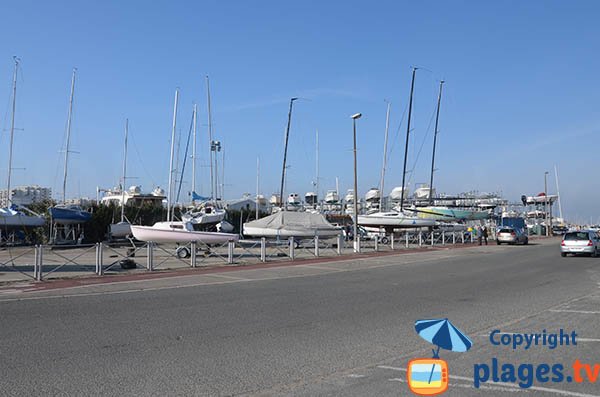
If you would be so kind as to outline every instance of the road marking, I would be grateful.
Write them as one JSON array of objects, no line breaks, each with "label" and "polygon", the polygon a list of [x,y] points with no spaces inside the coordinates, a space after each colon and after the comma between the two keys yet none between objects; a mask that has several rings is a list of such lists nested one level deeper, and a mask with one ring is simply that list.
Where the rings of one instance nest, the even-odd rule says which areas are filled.
[{"label": "road marking", "polygon": [[600,311],[590,311],[580,310],[562,309],[552,309],[548,310],[551,312],[562,313],[569,313],[588,314],[600,314]]},{"label": "road marking", "polygon": [[[567,396],[578,397],[599,397],[596,395],[594,395],[555,389],[543,387],[533,386],[525,389],[516,384],[510,383],[495,383],[494,386],[503,388],[501,389],[505,391],[507,390],[504,388],[517,389],[523,391],[539,391],[561,395]],[[408,370],[405,368],[382,365],[376,367],[379,368],[393,370],[402,372],[406,372]],[[462,380],[467,381],[473,383],[474,379],[472,378],[454,375],[450,375],[449,378],[451,379]],[[473,385],[468,387],[472,389],[476,389]],[[485,385],[481,385],[480,388],[481,388]],[[488,387],[494,387],[489,385],[488,385]]]},{"label": "road marking", "polygon": [[346,375],[346,377],[351,378],[364,378],[365,376],[366,375],[354,374],[350,374]]},{"label": "road marking", "polygon": [[[517,389],[497,386],[480,385],[479,389],[484,390],[489,390],[507,392],[517,393],[519,392],[528,391],[528,389],[520,389],[522,390]],[[457,383],[450,383],[448,384],[452,389],[457,387],[469,389],[474,389],[474,387],[470,385]],[[403,383],[407,383],[406,379],[398,378],[392,378],[388,381],[394,381]]]}]

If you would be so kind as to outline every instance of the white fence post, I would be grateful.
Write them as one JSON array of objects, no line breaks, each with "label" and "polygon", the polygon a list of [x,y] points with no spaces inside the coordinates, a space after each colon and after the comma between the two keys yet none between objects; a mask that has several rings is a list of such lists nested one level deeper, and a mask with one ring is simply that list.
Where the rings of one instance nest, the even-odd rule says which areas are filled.
[{"label": "white fence post", "polygon": [[197,264],[197,249],[196,244],[198,244],[194,241],[192,241],[190,245],[191,254],[190,265],[193,268],[195,268]]},{"label": "white fence post", "polygon": [[261,243],[260,254],[260,258],[261,262],[266,262],[266,239],[265,237],[261,237]]},{"label": "white fence post", "polygon": [[101,276],[102,274],[103,276],[103,243],[101,242],[96,244],[96,274]]},{"label": "white fence post", "polygon": [[395,235],[393,231],[390,234],[390,246],[393,251],[395,248]]},{"label": "white fence post", "polygon": [[409,248],[409,233],[407,230],[405,233],[405,244],[406,248]]},{"label": "white fence post", "polygon": [[289,255],[290,259],[294,260],[295,258],[295,244],[294,237],[290,237],[288,238],[289,250]]},{"label": "white fence post", "polygon": [[456,243],[456,232],[453,231],[452,236],[452,244],[455,245]]},{"label": "white fence post", "polygon": [[378,245],[379,241],[379,236],[375,236],[374,245],[374,249],[376,253],[379,249]]},{"label": "white fence post", "polygon": [[474,237],[472,232],[471,231],[470,238],[471,243],[475,242],[474,241]]},{"label": "white fence post", "polygon": [[429,233],[431,233],[431,245],[433,248],[434,244],[434,232],[433,230]]},{"label": "white fence post", "polygon": [[419,234],[418,237],[419,235],[418,242],[420,248],[422,245],[422,231],[419,231]]},{"label": "white fence post", "polygon": [[228,264],[233,264],[234,262],[233,258],[234,252],[235,242],[233,241],[229,241],[228,244]]},{"label": "white fence post", "polygon": [[342,234],[339,234],[337,237],[337,254],[340,255],[342,254],[342,250],[344,243],[344,238]]},{"label": "white fence post", "polygon": [[445,245],[446,241],[445,243],[445,231],[442,231],[442,245]]},{"label": "white fence post", "polygon": [[35,249],[34,272],[34,277],[36,281],[42,281],[42,277],[43,255],[43,246],[41,245],[37,245]]},{"label": "white fence post", "polygon": [[153,242],[148,242],[147,245],[147,266],[146,266],[148,271],[153,271]]},{"label": "white fence post", "polygon": [[319,236],[317,235],[315,235],[314,240],[314,255],[317,257],[319,257]]}]

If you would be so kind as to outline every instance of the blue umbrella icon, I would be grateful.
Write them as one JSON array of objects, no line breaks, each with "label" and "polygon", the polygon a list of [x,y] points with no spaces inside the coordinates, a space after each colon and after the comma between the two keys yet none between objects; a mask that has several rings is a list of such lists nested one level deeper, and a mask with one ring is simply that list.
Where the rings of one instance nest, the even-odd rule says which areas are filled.
[{"label": "blue umbrella icon", "polygon": [[[440,319],[420,320],[416,321],[415,326],[417,333],[425,340],[437,346],[437,350],[432,349],[434,359],[439,358],[439,352],[440,348],[456,352],[465,352],[471,348],[472,342],[469,337],[457,328],[447,319]],[[428,382],[430,382],[434,371],[435,365],[434,365]]]}]

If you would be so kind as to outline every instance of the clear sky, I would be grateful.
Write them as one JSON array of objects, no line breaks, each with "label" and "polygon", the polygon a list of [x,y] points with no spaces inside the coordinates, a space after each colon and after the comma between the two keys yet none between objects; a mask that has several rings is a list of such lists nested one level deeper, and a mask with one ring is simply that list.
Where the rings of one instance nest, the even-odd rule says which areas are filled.
[{"label": "clear sky", "polygon": [[[279,189],[284,136],[290,97],[302,97],[295,105],[291,130],[287,191],[309,192],[315,179],[315,130],[320,132],[320,196],[339,179],[342,193],[352,185],[352,114],[362,112],[358,125],[359,190],[362,195],[380,179],[387,99],[392,105],[386,192],[401,184],[404,139],[411,66],[422,67],[417,73],[409,163],[411,186],[429,180],[432,138],[432,120],[440,78],[446,81],[442,103],[436,177],[436,191],[451,194],[467,191],[501,191],[514,202],[523,194],[536,194],[544,190],[544,171],[549,171],[549,192],[555,193],[554,166],[558,165],[563,207],[568,218],[597,222],[599,189],[598,152],[600,145],[600,24],[600,3],[595,1],[215,1],[51,1],[3,2],[0,29],[0,114],[1,138],[0,171],[6,175],[13,54],[22,58],[17,107],[14,184],[37,184],[52,187],[58,198],[62,183],[61,147],[64,140],[72,67],[77,67],[72,149],[78,152],[72,156],[67,196],[95,196],[96,186],[109,187],[119,184],[125,117],[130,119],[130,129],[129,184],[140,184],[147,192],[156,185],[167,186],[170,135],[175,87],[181,89],[178,126],[185,144],[194,102],[199,105],[200,151],[198,184],[199,193],[209,193],[205,76],[210,75],[214,131],[225,147],[225,197],[232,198],[255,192],[257,156],[261,162],[261,192],[267,196]],[[186,171],[184,190],[190,190],[190,177]]]}]

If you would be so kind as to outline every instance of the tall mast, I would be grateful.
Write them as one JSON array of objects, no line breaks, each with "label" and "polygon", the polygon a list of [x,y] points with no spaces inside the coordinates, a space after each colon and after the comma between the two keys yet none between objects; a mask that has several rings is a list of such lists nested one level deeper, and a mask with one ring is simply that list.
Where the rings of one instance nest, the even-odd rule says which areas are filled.
[{"label": "tall mast", "polygon": [[316,175],[315,186],[316,190],[317,200],[318,202],[319,192],[319,137],[318,128],[316,131]]},{"label": "tall mast", "polygon": [[17,78],[18,68],[20,60],[18,57],[14,56],[15,66],[13,80],[13,94],[12,107],[11,122],[10,133],[9,156],[8,165],[7,188],[7,207],[10,207],[12,200],[11,185],[12,163],[13,148],[15,123],[16,103],[17,82]]},{"label": "tall mast", "polygon": [[171,143],[170,153],[169,174],[167,202],[167,222],[170,222],[172,219],[171,212],[171,208],[173,177],[173,163],[175,143],[176,127],[176,122],[178,102],[179,90],[180,89],[176,89],[175,96],[173,116],[172,130]]},{"label": "tall mast", "polygon": [[409,103],[408,119],[407,126],[406,141],[405,146],[404,161],[402,179],[401,207],[400,210],[403,210],[405,191],[406,166],[407,164],[408,149],[411,121],[412,107],[414,87],[415,77],[417,68],[413,67],[411,85]]},{"label": "tall mast", "polygon": [[561,198],[559,190],[558,171],[557,165],[554,166],[555,170],[555,176],[557,193],[558,197],[559,213],[561,219],[564,223],[563,213],[562,211]]},{"label": "tall mast", "polygon": [[259,214],[258,199],[260,188],[260,157],[257,157],[257,169],[256,188],[256,194],[255,215],[255,219],[258,219]]},{"label": "tall mast", "polygon": [[429,200],[430,204],[433,204],[433,185],[434,171],[435,161],[436,145],[438,132],[438,125],[440,109],[442,92],[444,81],[441,79],[438,98],[437,105],[435,126],[434,133],[431,170],[430,182],[429,189]]},{"label": "tall mast", "polygon": [[64,172],[63,185],[62,198],[62,202],[65,203],[66,201],[66,188],[67,182],[68,162],[70,142],[71,127],[72,119],[72,110],[74,95],[74,88],[75,82],[76,68],[73,69],[72,78],[70,96],[68,117],[67,124],[67,131],[65,149]]},{"label": "tall mast", "polygon": [[380,206],[379,210],[383,212],[384,188],[385,172],[387,164],[387,153],[388,135],[389,129],[390,107],[390,102],[385,101],[387,102],[386,120],[385,135],[384,139],[383,160],[380,185]]},{"label": "tall mast", "polygon": [[128,119],[126,119],[125,128],[124,150],[124,154],[122,172],[122,180],[121,191],[122,195],[121,202],[121,222],[124,222],[125,217],[124,213],[125,211],[125,200],[126,178],[127,152],[128,146]]},{"label": "tall mast", "polygon": [[194,104],[193,111],[193,135],[192,158],[192,202],[194,201],[193,196],[196,191],[196,147],[197,125],[197,106],[198,105]]},{"label": "tall mast", "polygon": [[287,152],[288,146],[289,135],[291,123],[292,110],[293,106],[293,102],[299,98],[291,98],[289,107],[288,120],[286,131],[285,139],[284,154],[283,161],[282,174],[280,192],[280,199],[282,208],[285,209],[284,199],[283,195],[284,191],[284,185],[286,169]]},{"label": "tall mast", "polygon": [[209,78],[210,77],[206,76],[207,98],[208,123],[209,144],[210,156],[210,172],[211,194],[211,199],[215,202],[216,200],[215,193],[216,195],[213,168],[214,159],[215,155],[213,153],[213,136],[212,127],[211,104],[210,87],[209,82]]}]

